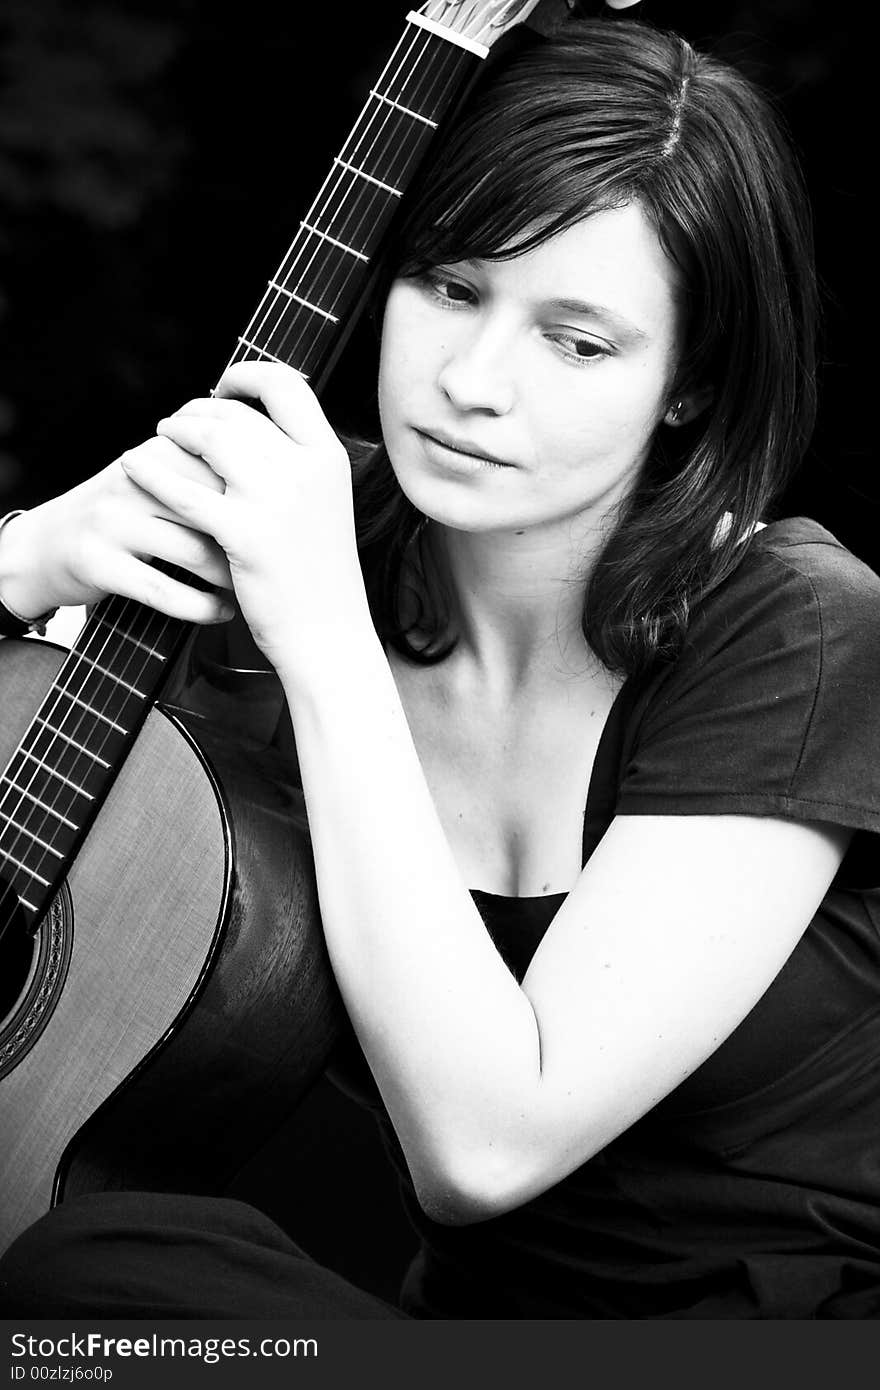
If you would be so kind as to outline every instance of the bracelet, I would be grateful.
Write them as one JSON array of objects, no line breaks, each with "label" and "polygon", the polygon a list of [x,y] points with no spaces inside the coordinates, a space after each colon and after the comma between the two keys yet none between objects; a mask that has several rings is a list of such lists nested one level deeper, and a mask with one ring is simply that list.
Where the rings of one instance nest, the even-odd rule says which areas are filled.
[{"label": "bracelet", "polygon": [[[44,636],[46,623],[57,613],[57,608],[49,610],[33,619],[27,619],[16,612],[4,601],[0,598],[0,635],[8,637],[19,637],[34,632]],[[23,508],[9,512],[0,519],[0,533],[9,522],[24,513]]]}]

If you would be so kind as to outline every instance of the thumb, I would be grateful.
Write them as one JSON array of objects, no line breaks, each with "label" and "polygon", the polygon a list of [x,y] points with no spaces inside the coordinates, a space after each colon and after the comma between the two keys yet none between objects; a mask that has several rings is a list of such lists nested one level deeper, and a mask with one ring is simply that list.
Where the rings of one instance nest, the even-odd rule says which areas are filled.
[{"label": "thumb", "polygon": [[214,393],[216,397],[243,398],[259,401],[272,421],[295,442],[309,446],[325,446],[329,443],[339,444],[336,435],[326,418],[316,396],[301,373],[280,363],[248,361],[235,364],[226,369]]}]

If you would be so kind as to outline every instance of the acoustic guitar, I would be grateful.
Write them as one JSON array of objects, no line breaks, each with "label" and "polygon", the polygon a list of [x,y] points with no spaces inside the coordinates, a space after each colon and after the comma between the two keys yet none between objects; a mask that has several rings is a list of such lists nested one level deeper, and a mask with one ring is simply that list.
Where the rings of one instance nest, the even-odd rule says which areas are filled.
[{"label": "acoustic guitar", "polygon": [[[71,652],[33,640],[1,642],[0,807],[0,1250],[51,1205],[71,1194],[107,1188],[220,1192],[303,1096],[324,1068],[343,1016],[323,943],[306,819],[279,684],[272,674],[232,672],[205,655],[190,626],[115,596],[96,607]],[[405,29],[230,359],[291,363],[321,391],[368,291],[390,223],[433,137],[499,38],[536,10],[537,0],[433,0],[407,17]],[[566,16],[565,0],[541,0],[543,27]]]}]

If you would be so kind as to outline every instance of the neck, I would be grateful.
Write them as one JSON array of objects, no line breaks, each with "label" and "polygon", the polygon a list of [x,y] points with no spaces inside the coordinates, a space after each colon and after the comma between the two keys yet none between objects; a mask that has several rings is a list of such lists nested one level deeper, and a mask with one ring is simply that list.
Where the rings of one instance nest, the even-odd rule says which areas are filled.
[{"label": "neck", "polygon": [[520,687],[528,680],[575,674],[597,665],[583,635],[582,620],[585,589],[604,538],[597,534],[576,534],[574,525],[561,543],[558,529],[530,528],[521,532],[470,533],[436,526],[432,533],[432,549],[451,590],[458,660],[469,664],[485,678],[504,686]]}]

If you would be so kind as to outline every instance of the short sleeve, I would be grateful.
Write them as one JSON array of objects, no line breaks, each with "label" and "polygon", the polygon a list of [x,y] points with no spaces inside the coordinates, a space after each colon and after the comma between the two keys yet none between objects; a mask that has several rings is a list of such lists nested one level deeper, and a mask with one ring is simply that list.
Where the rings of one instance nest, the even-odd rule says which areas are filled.
[{"label": "short sleeve", "polygon": [[783,523],[783,540],[756,536],[740,568],[701,605],[694,616],[682,656],[655,683],[643,705],[627,751],[615,809],[618,814],[741,813],[826,821],[868,832],[880,833],[880,578],[813,522]]}]

